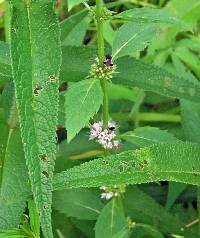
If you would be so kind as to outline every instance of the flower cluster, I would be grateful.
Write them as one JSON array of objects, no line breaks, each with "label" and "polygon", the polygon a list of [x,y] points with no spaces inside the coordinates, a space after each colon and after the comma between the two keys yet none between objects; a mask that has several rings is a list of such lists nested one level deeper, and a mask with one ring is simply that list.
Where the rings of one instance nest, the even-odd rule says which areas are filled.
[{"label": "flower cluster", "polygon": [[123,185],[118,185],[120,186],[115,185],[113,186],[103,186],[99,188],[104,191],[101,194],[101,199],[109,200],[114,197],[116,197],[125,192],[125,186]]},{"label": "flower cluster", "polygon": [[101,195],[101,199],[109,200],[113,197],[116,197],[120,194],[118,192],[110,191],[109,191],[108,187],[104,186],[103,186],[99,188],[105,192],[102,192]]},{"label": "flower cluster", "polygon": [[90,135],[89,139],[91,140],[95,140],[100,144],[106,149],[117,149],[120,145],[120,141],[115,139],[116,135],[116,132],[117,126],[115,122],[111,121],[108,122],[108,129],[103,129],[103,122],[101,121],[97,122],[95,122],[90,128]]},{"label": "flower cluster", "polygon": [[106,55],[103,66],[100,65],[98,57],[96,59],[96,63],[92,64],[91,67],[89,74],[89,77],[100,79],[102,79],[111,80],[113,76],[113,73],[115,73],[116,67],[117,66],[112,63],[112,56],[110,55]]}]

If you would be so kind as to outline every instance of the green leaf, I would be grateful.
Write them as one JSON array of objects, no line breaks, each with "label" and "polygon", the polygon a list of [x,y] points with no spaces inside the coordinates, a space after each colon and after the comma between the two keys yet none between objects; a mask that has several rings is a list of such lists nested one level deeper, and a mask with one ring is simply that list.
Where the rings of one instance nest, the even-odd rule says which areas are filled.
[{"label": "green leaf", "polygon": [[100,213],[103,207],[103,205],[101,202],[99,194],[94,191],[95,190],[89,189],[68,189],[70,190],[56,191],[53,196],[54,200],[53,207],[62,213],[64,213],[68,216],[77,217],[75,218],[86,220],[96,220]]},{"label": "green leaf", "polygon": [[[113,83],[127,86],[132,87],[139,87],[146,90],[155,92],[166,96],[178,98],[182,98],[198,102],[200,99],[199,94],[200,96],[200,86],[199,82],[191,82],[188,78],[184,78],[171,73],[162,68],[151,65],[153,64],[148,64],[130,57],[124,57],[117,60],[117,70],[119,73],[114,75]],[[91,65],[95,58],[96,52],[95,48],[85,47],[63,47],[63,62],[61,74],[61,81],[78,81],[82,79],[87,76],[89,70]]]},{"label": "green leaf", "polygon": [[89,80],[84,80],[79,82],[72,85],[67,92],[65,97],[66,127],[68,134],[68,142],[70,142],[74,137],[83,127],[87,125],[91,117],[92,117],[96,114],[99,109],[101,104],[102,104],[103,96],[101,88],[100,83],[98,80],[94,79],[87,79]]},{"label": "green leaf", "polygon": [[200,129],[199,125],[200,121],[200,105],[199,103],[195,103],[185,100],[181,100],[181,110],[182,124],[183,130],[187,140],[194,142],[200,143],[200,136],[199,138]]},{"label": "green leaf", "polygon": [[63,45],[65,43],[67,38],[70,37],[71,34],[73,34],[74,29],[82,22],[88,14],[89,13],[85,10],[79,12],[75,14],[74,14],[68,18],[67,18],[60,23],[61,33],[61,41]]},{"label": "green leaf", "polygon": [[174,54],[180,58],[186,65],[188,65],[189,68],[194,71],[197,76],[200,77],[200,60],[198,56],[191,52],[188,48],[184,47],[177,47],[174,52]]},{"label": "green leaf", "polygon": [[121,200],[120,198],[113,198],[103,209],[99,217],[95,226],[95,237],[98,238],[103,238],[101,237],[110,238],[122,238],[129,237],[127,236],[129,232],[128,223],[125,217]]},{"label": "green leaf", "polygon": [[[23,149],[21,141],[20,134],[19,130],[14,130],[16,131],[11,130],[7,139],[6,149],[3,158],[0,156],[3,161],[1,177],[0,190],[0,229],[4,229],[16,227],[19,225],[21,216],[25,208],[27,199],[31,194],[29,187],[27,170],[26,168]],[[1,141],[0,142],[0,146],[2,146]]]},{"label": "green leaf", "polygon": [[170,182],[168,186],[168,192],[167,197],[166,208],[168,209],[172,208],[171,207],[174,203],[180,194],[186,189],[187,185],[187,184],[178,183],[174,182]]},{"label": "green leaf", "polygon": [[114,83],[109,83],[108,86],[108,94],[110,99],[114,100],[118,100],[122,99],[129,100],[134,102],[138,99],[137,98],[139,91],[137,88],[133,89],[130,89],[121,85],[113,84]]},{"label": "green leaf", "polygon": [[162,130],[158,129],[160,128],[150,127],[138,127],[140,128],[136,128],[133,132],[131,131],[125,133],[121,135],[120,134],[120,138],[132,143],[140,147],[148,146],[153,144],[156,143],[161,143],[166,142],[170,143],[179,141],[173,136],[173,135],[166,131]]},{"label": "green leaf", "polygon": [[72,221],[74,225],[76,225],[77,228],[82,231],[84,235],[88,238],[93,238],[95,237],[95,233],[94,228],[96,221],[94,220],[80,220],[73,218],[72,217]]},{"label": "green leaf", "polygon": [[111,46],[113,45],[113,41],[116,33],[113,29],[111,25],[109,20],[108,20],[104,22],[104,26],[103,31],[104,38],[109,44]]},{"label": "green leaf", "polygon": [[0,149],[1,147],[0,152],[0,185],[2,181],[3,169],[4,160],[6,153],[7,145],[9,130],[7,123],[4,121],[5,117],[4,119],[1,117],[4,117],[0,115],[0,129],[1,133],[0,140]]},{"label": "green leaf", "polygon": [[[200,143],[200,139],[199,135],[200,131],[199,122],[200,124],[200,104],[197,102],[193,102],[186,100],[181,100],[181,118],[182,126],[185,136],[186,139],[192,142],[195,142]],[[172,54],[172,61],[175,68],[175,71],[184,78],[186,78],[195,83],[199,81],[194,77],[192,73],[188,71],[186,67],[181,61],[176,54]]]},{"label": "green leaf", "polygon": [[62,50],[62,54],[63,58],[62,62],[61,71],[60,75],[61,81],[65,81],[76,82],[82,80],[87,76],[91,66],[95,61],[97,54],[96,48],[84,47],[63,47]]},{"label": "green leaf", "polygon": [[177,16],[181,18],[193,27],[196,27],[197,21],[199,19],[200,1],[198,0],[189,0],[191,1],[186,0],[182,0],[181,5],[179,0],[173,0],[169,2],[168,3],[165,8],[167,10],[173,13],[174,12],[175,12]]},{"label": "green leaf", "polygon": [[185,28],[188,28],[184,21],[181,20],[175,16],[172,15],[166,11],[161,9],[157,9],[145,7],[141,8],[134,8],[123,12],[117,15],[117,16],[121,17],[126,20],[135,22],[140,23],[156,23],[161,24],[163,23],[175,25]]},{"label": "green leaf", "polygon": [[7,123],[10,127],[16,126],[14,125],[10,125],[13,124],[12,119],[13,121],[13,117],[17,118],[17,115],[16,102],[14,85],[12,81],[8,81],[5,85],[0,99],[0,103],[2,107],[4,110]]},{"label": "green leaf", "polygon": [[0,85],[6,83],[4,82],[10,79],[11,79],[11,67],[9,66],[10,62],[10,60],[9,45],[7,43],[0,41]]},{"label": "green leaf", "polygon": [[56,138],[55,129],[57,122],[58,100],[58,87],[59,69],[61,61],[60,40],[60,33],[58,21],[53,9],[54,1],[50,0],[25,1],[17,0],[10,0],[12,13],[11,26],[12,30],[11,37],[11,52],[13,75],[16,91],[17,104],[18,108],[22,138],[25,154],[26,163],[28,168],[30,180],[35,202],[38,210],[41,216],[41,224],[43,232],[45,238],[52,238],[51,217],[52,185],[52,181],[54,166],[54,162],[56,151],[55,136]]},{"label": "green leaf", "polygon": [[54,233],[54,237],[59,238],[64,238],[68,237],[73,238],[82,237],[82,232],[81,234],[80,230],[76,229],[75,225],[72,223],[71,218],[69,218],[64,214],[58,212],[53,209],[52,214],[52,224]]},{"label": "green leaf", "polygon": [[121,154],[109,156],[105,158],[94,160],[90,162],[81,164],[81,165],[55,175],[54,180],[54,189],[59,190],[67,188],[92,187],[102,186],[105,184],[109,185],[124,184],[134,184],[158,181],[173,181],[182,182],[195,185],[199,184],[200,165],[199,161],[200,149],[199,145],[188,143],[178,143],[168,144],[165,143],[161,144],[156,144],[152,146],[143,148],[139,150],[123,152]]},{"label": "green leaf", "polygon": [[131,237],[136,238],[144,238],[146,236],[154,238],[164,238],[164,237],[155,227],[145,224],[136,224],[136,226],[133,230],[133,236]]},{"label": "green leaf", "polygon": [[143,50],[150,42],[156,34],[158,29],[157,25],[152,23],[153,24],[145,24],[141,23],[129,22],[130,23],[125,23],[116,33],[113,43],[113,47],[112,52],[113,56],[113,60],[120,57],[130,54],[134,52]]},{"label": "green leaf", "polygon": [[155,92],[162,95],[178,98],[190,100],[196,102],[200,100],[200,82],[194,82],[187,78],[181,77],[175,75],[170,73],[164,69],[155,66],[151,64],[148,64],[130,57],[123,57],[117,61],[117,69],[119,73],[114,77],[113,82],[131,87],[135,87],[136,86],[145,90]]},{"label": "green leaf", "polygon": [[[168,211],[161,205],[157,202],[150,196],[148,195],[136,186],[128,187],[124,196],[124,207],[126,215],[130,217],[136,224],[141,223],[152,226],[161,232],[166,235],[170,233],[172,234],[185,235],[185,237],[194,237],[194,234],[188,229],[182,230],[181,228],[185,226],[185,221],[180,219],[175,215],[174,215]],[[133,232],[133,237],[135,237],[134,234],[134,229]],[[153,189],[154,193],[155,193],[155,188]],[[147,237],[149,236],[144,236]]]},{"label": "green leaf", "polygon": [[38,212],[34,201],[33,200],[29,200],[31,201],[28,201],[29,217],[30,223],[30,227],[33,232],[34,233],[36,237],[40,237],[40,220]]},{"label": "green leaf", "polygon": [[83,45],[85,35],[86,35],[87,28],[89,23],[88,18],[84,18],[81,22],[76,25],[70,33],[65,39],[62,43],[62,45],[68,46],[67,45],[75,46],[79,46]]},{"label": "green leaf", "polygon": [[85,1],[86,0],[68,0],[68,9],[69,11],[75,6]]}]

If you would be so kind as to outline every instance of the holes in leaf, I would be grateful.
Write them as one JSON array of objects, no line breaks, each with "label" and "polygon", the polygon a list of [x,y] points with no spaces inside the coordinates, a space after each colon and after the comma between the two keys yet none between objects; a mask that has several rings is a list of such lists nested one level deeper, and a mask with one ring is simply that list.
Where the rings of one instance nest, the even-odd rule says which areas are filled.
[{"label": "holes in leaf", "polygon": [[42,160],[44,162],[48,162],[48,159],[47,155],[44,154],[39,156],[40,160]]},{"label": "holes in leaf", "polygon": [[67,139],[67,132],[66,128],[61,127],[63,126],[57,125],[57,131],[56,129],[57,138],[56,138],[58,143],[60,143],[66,139]]},{"label": "holes in leaf", "polygon": [[63,92],[67,90],[68,87],[67,82],[63,82],[60,86],[59,88],[59,92]]},{"label": "holes in leaf", "polygon": [[49,176],[48,172],[44,171],[42,171],[42,174],[46,177],[48,178]]},{"label": "holes in leaf", "polygon": [[127,162],[123,161],[121,161],[119,167],[119,172],[121,173],[126,172],[130,172],[131,168]]},{"label": "holes in leaf", "polygon": [[109,162],[106,160],[102,160],[102,163],[105,165],[109,165]]},{"label": "holes in leaf", "polygon": [[146,160],[145,160],[142,162],[146,165],[148,165],[150,163]]},{"label": "holes in leaf", "polygon": [[200,173],[196,171],[194,167],[192,167],[192,171],[193,169],[192,174],[194,176],[200,176]]},{"label": "holes in leaf", "polygon": [[17,29],[13,27],[12,29],[11,27],[11,31],[14,33],[16,33]]},{"label": "holes in leaf", "polygon": [[54,75],[50,75],[48,78],[48,82],[51,83],[53,83],[57,81],[57,77]]},{"label": "holes in leaf", "polygon": [[39,96],[40,93],[42,89],[42,87],[38,86],[34,89],[33,93],[35,97]]}]

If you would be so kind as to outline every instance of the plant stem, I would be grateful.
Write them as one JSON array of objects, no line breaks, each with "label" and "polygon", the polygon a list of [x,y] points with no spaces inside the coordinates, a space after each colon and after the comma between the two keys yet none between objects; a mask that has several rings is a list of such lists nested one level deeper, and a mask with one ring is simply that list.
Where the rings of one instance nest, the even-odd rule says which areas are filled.
[{"label": "plant stem", "polygon": [[[98,54],[99,62],[100,66],[104,67],[104,60],[105,56],[104,47],[103,26],[103,1],[101,0],[96,0],[96,9],[97,27],[98,45]],[[103,127],[105,130],[108,126],[109,114],[109,104],[108,99],[107,84],[106,79],[102,78],[100,81],[103,94]]]}]

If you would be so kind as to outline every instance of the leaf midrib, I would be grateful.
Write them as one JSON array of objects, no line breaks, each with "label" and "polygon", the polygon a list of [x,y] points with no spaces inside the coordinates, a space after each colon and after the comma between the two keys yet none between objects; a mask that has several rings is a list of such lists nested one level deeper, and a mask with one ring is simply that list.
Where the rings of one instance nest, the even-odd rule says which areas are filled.
[{"label": "leaf midrib", "polygon": [[[162,175],[169,174],[169,176],[168,176],[169,178],[171,174],[178,174],[194,176],[195,177],[194,173],[198,174],[195,176],[197,177],[198,175],[200,180],[200,172],[196,171],[191,171],[193,172],[187,171],[178,171],[174,170],[164,171],[158,170],[160,171],[153,171],[153,176],[157,176],[159,174],[164,174]],[[64,188],[73,188],[88,187],[84,185],[79,186],[73,185],[67,186],[67,183],[64,183],[62,182],[63,186],[56,186],[56,184],[60,184],[54,180],[55,182],[52,184],[54,185],[53,190],[60,190]],[[116,173],[112,173],[114,174],[110,176],[106,174],[107,175],[91,177],[87,177],[86,180],[97,179],[103,179],[106,177],[107,179],[111,179],[117,175],[122,175],[123,173],[119,173],[120,172]],[[188,184],[199,185],[196,183],[188,183],[186,182],[187,178],[183,179],[175,179],[167,178],[170,180],[168,181],[173,181],[182,182]],[[83,180],[83,178],[78,178],[80,179],[68,180],[69,181],[68,183],[77,183]],[[147,182],[143,182],[146,183],[152,182],[156,181],[158,181],[161,179],[159,178],[154,178],[150,179],[150,177]],[[135,173],[139,173],[144,174],[151,171],[135,171],[131,174],[134,175]],[[103,182],[101,180],[97,185],[87,186],[90,187],[96,187],[100,185],[98,184],[103,184]],[[130,177],[130,174],[124,172],[124,174]],[[125,182],[125,183],[129,184],[130,182],[130,178],[129,181]],[[67,178],[70,179],[70,177]]]}]

